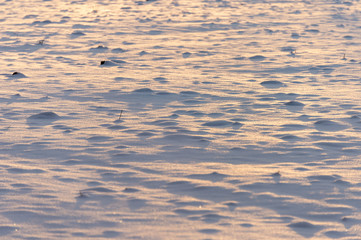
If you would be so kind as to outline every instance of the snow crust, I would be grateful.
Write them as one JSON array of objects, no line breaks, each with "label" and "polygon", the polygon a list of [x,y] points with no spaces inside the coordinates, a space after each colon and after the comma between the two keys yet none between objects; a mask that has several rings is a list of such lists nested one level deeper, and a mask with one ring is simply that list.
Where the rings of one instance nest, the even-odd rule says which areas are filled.
[{"label": "snow crust", "polygon": [[361,239],[361,183],[360,174],[361,142],[360,17],[361,3],[357,0],[318,0],[314,1],[248,0],[233,1],[229,0],[93,0],[28,0],[20,1],[2,0],[0,4],[0,51],[1,55],[0,90],[0,238],[5,239],[236,239]]}]

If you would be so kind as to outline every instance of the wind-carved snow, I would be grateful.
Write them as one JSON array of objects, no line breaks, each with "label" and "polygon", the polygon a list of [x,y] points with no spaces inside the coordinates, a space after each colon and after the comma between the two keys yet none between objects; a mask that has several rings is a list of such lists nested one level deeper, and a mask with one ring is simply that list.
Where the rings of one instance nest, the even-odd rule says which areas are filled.
[{"label": "wind-carved snow", "polygon": [[1,3],[0,36],[1,67],[0,80],[2,84],[0,126],[1,186],[0,237],[6,239],[328,239],[359,239],[361,235],[359,160],[361,156],[360,58],[359,4],[355,1],[229,1],[223,0],[175,1],[147,0],[97,1],[37,1],[6,1]]}]

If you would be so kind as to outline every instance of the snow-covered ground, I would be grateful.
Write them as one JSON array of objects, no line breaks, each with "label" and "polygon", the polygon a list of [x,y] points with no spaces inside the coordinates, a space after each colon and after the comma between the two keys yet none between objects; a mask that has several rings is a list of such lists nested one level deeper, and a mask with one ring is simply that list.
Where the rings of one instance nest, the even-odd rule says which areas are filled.
[{"label": "snow-covered ground", "polygon": [[282,0],[93,0],[1,0],[0,5],[0,79],[1,83],[0,108],[0,239],[215,239],[361,239],[361,75],[361,4],[359,0],[286,1]]}]

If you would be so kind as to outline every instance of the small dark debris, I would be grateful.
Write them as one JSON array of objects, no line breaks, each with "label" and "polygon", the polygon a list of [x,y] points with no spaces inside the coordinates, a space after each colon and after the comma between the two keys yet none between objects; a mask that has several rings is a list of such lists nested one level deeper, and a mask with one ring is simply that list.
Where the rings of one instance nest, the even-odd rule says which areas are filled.
[{"label": "small dark debris", "polygon": [[272,176],[276,177],[280,177],[281,176],[280,171],[277,172],[272,174]]},{"label": "small dark debris", "polygon": [[78,198],[87,198],[88,197],[84,192],[80,191],[79,192]]}]

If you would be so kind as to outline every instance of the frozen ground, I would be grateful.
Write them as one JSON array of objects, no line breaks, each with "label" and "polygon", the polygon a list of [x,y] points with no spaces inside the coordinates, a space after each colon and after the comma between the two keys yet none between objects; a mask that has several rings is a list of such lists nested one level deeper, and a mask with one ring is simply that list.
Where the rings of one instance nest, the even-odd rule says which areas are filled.
[{"label": "frozen ground", "polygon": [[0,239],[150,239],[357,239],[361,238],[361,140],[360,17],[361,3],[357,0],[327,0],[305,1],[261,0],[228,1],[224,0],[97,0],[52,1],[28,0],[21,1],[1,0],[0,5],[1,101],[0,110]]}]

